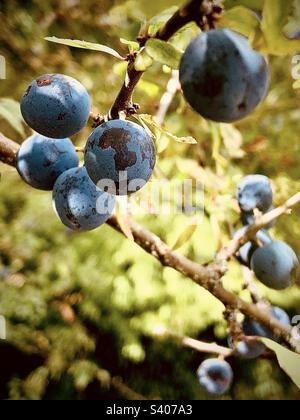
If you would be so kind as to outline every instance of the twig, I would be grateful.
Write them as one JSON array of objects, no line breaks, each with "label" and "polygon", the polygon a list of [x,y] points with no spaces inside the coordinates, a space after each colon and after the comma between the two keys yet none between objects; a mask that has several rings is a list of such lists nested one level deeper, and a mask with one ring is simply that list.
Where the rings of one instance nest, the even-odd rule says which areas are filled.
[{"label": "twig", "polygon": [[250,240],[255,240],[256,234],[258,231],[264,228],[281,216],[289,213],[291,209],[300,203],[300,192],[299,192],[285,202],[284,204],[265,214],[256,218],[255,223],[249,227],[243,235],[234,239],[225,247],[220,251],[217,257],[217,261],[229,261],[232,257],[236,255],[242,245],[243,245]]},{"label": "twig", "polygon": [[155,335],[164,339],[169,338],[174,339],[184,346],[192,349],[202,353],[215,354],[220,355],[224,357],[230,357],[233,353],[232,349],[220,346],[215,343],[208,343],[193,339],[189,337],[176,334],[163,328],[159,328],[155,333]]},{"label": "twig", "polygon": [[177,92],[180,90],[179,73],[177,70],[173,70],[171,79],[169,80],[165,94],[162,96],[159,107],[156,117],[158,124],[162,125],[164,121],[170,107]]},{"label": "twig", "polygon": [[181,344],[187,347],[203,353],[214,354],[216,354],[222,356],[226,358],[231,356],[233,353],[232,349],[220,346],[215,343],[207,343],[203,342],[187,337],[182,337],[181,342]]},{"label": "twig", "polygon": [[261,297],[254,282],[254,278],[253,273],[248,267],[244,266],[242,266],[243,277],[245,282],[245,285],[249,292],[251,296],[253,302],[258,304],[259,303],[265,303],[264,299]]}]

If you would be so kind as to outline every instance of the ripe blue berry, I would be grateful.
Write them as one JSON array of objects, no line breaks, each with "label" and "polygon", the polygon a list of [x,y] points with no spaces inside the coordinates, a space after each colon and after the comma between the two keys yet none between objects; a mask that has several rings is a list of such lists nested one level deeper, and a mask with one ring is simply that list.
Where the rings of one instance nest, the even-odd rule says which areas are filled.
[{"label": "ripe blue berry", "polygon": [[120,120],[114,120],[103,124],[96,129],[91,135],[88,140],[85,151],[85,165],[88,173],[94,183],[104,190],[116,195],[127,195],[141,189],[148,181],[152,175],[156,160],[155,148],[152,139],[142,127],[132,122]]},{"label": "ripe blue berry", "polygon": [[73,78],[59,74],[48,74],[40,77],[31,83],[23,97],[21,103],[21,111],[24,119],[30,127],[39,133],[47,137],[54,138],[62,138],[69,137],[79,132],[86,124],[88,120],[91,106],[88,93],[82,84]]},{"label": "ripe blue berry", "polygon": [[16,167],[23,180],[30,185],[35,188],[43,190],[52,190],[55,182],[60,175],[67,170],[79,166],[79,160],[72,142],[69,138],[61,139],[52,139],[44,137],[38,134],[35,134],[23,142],[18,152],[16,160]]},{"label": "ripe blue berry", "polygon": [[227,362],[216,359],[208,359],[201,364],[197,371],[197,374],[200,385],[210,394],[216,396],[220,396],[226,393],[230,389],[233,379],[233,374],[231,366]]},{"label": "ripe blue berry", "polygon": [[85,231],[92,230],[100,226],[106,222],[112,214],[115,204],[115,198],[99,189],[95,185],[90,179],[86,171],[85,167],[81,167],[68,170],[61,175],[56,181],[53,192],[53,199],[54,207],[61,221],[69,228],[76,231]]},{"label": "ripe blue berry", "polygon": [[257,249],[253,254],[251,260],[251,267],[258,279],[265,285],[270,288],[277,290],[282,290],[287,288],[293,284],[299,277],[299,261],[293,249],[283,242],[276,241]]},{"label": "ripe blue berry", "polygon": [[[237,343],[235,349],[235,353],[242,358],[247,359],[253,359],[257,358],[266,352],[266,348],[264,344],[258,341],[249,341],[245,340]],[[253,320],[246,318],[243,323],[243,331],[246,336],[255,336],[267,338],[278,341],[277,337],[273,333],[273,332],[266,327]],[[276,319],[286,326],[290,325],[290,319],[285,311],[278,307],[273,307],[271,310],[271,315]]]},{"label": "ripe blue berry", "polygon": [[269,81],[268,66],[263,56],[253,50],[243,36],[229,29],[217,29],[202,33],[190,44],[183,56],[180,66],[180,78],[183,91],[187,100],[194,109],[205,118],[220,122],[232,122],[243,118],[252,112],[265,96]]},{"label": "ripe blue berry", "polygon": [[[253,254],[258,247],[256,243],[249,241],[242,246],[239,251],[238,258],[241,263],[249,267],[250,267],[251,258]],[[257,240],[261,242],[263,245],[268,244],[272,242],[272,239],[266,230],[263,229],[256,233]],[[240,237],[245,234],[248,228],[248,226],[244,226],[235,233],[234,238],[235,239]]]},{"label": "ripe blue berry", "polygon": [[[255,223],[255,216],[253,211],[249,211],[251,212],[242,212],[241,215],[241,220],[243,225],[251,225]],[[275,219],[266,226],[265,229],[270,229],[276,225],[277,220]],[[272,205],[271,208],[267,211],[265,212],[266,214],[275,209],[274,208]]]},{"label": "ripe blue berry", "polygon": [[273,197],[272,187],[269,179],[262,175],[250,175],[243,178],[238,187],[237,195],[237,199],[242,212],[252,212],[256,208],[262,212],[265,213],[269,211],[272,205]]}]

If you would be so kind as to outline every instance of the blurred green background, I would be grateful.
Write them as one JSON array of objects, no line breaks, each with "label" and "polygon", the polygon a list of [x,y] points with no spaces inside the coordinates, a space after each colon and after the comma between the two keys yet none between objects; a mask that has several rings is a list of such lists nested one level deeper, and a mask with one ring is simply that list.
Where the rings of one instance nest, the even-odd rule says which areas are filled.
[{"label": "blurred green background", "polygon": [[[195,371],[205,356],[180,346],[175,340],[158,338],[154,330],[162,326],[173,332],[223,344],[227,344],[227,326],[222,316],[223,306],[206,292],[171,269],[161,267],[153,258],[106,226],[92,233],[72,234],[64,228],[54,214],[50,194],[33,190],[20,180],[15,170],[1,165],[0,201],[0,314],[7,319],[7,341],[0,341],[0,399],[110,399],[125,398],[124,392],[109,386],[109,376],[119,376],[131,388],[147,398],[176,399],[209,399],[198,386]],[[234,198],[236,185],[243,175],[258,172],[271,177],[274,185],[276,204],[300,190],[299,167],[300,143],[300,90],[293,89],[291,57],[299,48],[299,41],[289,41],[290,50],[275,38],[282,29],[277,21],[261,30],[259,19],[239,8],[228,12],[223,23],[250,35],[255,47],[269,54],[272,83],[267,99],[250,117],[233,126],[213,124],[203,120],[186,105],[180,94],[176,95],[165,122],[167,130],[178,136],[191,135],[197,139],[198,145],[185,145],[162,137],[157,139],[159,157],[156,178],[163,176],[171,182],[186,178],[199,179],[205,183],[205,216],[190,240],[178,250],[199,263],[209,262],[219,247],[229,239],[230,233],[239,227],[239,212]],[[112,57],[96,52],[73,49],[43,41],[46,36],[81,39],[106,44],[126,55],[126,46],[120,43],[120,37],[132,40],[136,38],[142,22],[172,6],[182,5],[179,0],[162,0],[156,3],[145,0],[49,0],[45,2],[34,0],[0,0],[0,54],[7,60],[7,80],[0,80],[0,131],[20,144],[31,132],[21,123],[17,104],[30,81],[43,73],[65,73],[78,79],[86,86],[92,97],[94,110],[104,114],[108,111],[124,79],[125,66]],[[277,366],[275,359],[248,362],[232,359],[235,381],[231,391],[224,399],[300,399],[300,392]],[[143,113],[155,115],[171,73],[159,64],[154,64],[147,72],[136,90],[135,101],[139,102]],[[187,216],[157,217],[147,215],[139,221],[172,246],[187,228],[189,221]],[[300,209],[278,222],[271,234],[292,244],[300,257]],[[290,315],[300,314],[300,290],[295,286],[285,292],[273,292],[258,284],[261,294],[288,311]],[[233,261],[225,280],[227,287],[249,301],[248,291],[243,290],[243,278],[240,266]],[[228,7],[246,5],[260,13],[268,1],[234,0],[225,2]],[[288,21],[283,19],[286,35],[300,27],[298,1]],[[90,125],[73,140],[78,145],[83,145],[92,129]],[[191,26],[184,36],[188,37],[198,31]],[[273,0],[274,7],[284,4],[279,0]],[[290,55],[279,55],[282,50]]]}]

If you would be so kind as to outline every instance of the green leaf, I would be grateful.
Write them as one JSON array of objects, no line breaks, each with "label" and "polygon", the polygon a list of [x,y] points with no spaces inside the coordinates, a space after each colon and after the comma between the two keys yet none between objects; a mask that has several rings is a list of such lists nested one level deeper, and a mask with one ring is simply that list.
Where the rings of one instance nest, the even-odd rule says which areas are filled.
[{"label": "green leaf", "polygon": [[185,227],[183,231],[179,236],[175,243],[172,247],[173,250],[176,250],[180,248],[184,245],[189,241],[190,241],[192,237],[196,231],[198,226],[197,224],[189,224],[189,225]]},{"label": "green leaf", "polygon": [[123,38],[120,38],[120,42],[123,44],[128,46],[130,54],[131,53],[132,53],[139,50],[140,48],[139,43],[135,41],[130,41]]},{"label": "green leaf", "polygon": [[300,80],[298,80],[294,82],[293,87],[295,89],[300,89]]},{"label": "green leaf", "polygon": [[170,43],[176,47],[178,49],[185,51],[188,46],[192,41],[192,40],[198,36],[200,32],[200,28],[198,26],[195,22],[191,22],[191,23],[187,25],[182,28],[174,35],[170,41]]},{"label": "green leaf", "polygon": [[166,65],[174,69],[178,69],[181,57],[183,52],[175,48],[174,46],[167,42],[155,39],[152,39],[147,42],[146,46],[146,50],[149,56],[156,61],[164,65]]},{"label": "green leaf", "polygon": [[145,49],[143,49],[137,57],[135,61],[134,66],[136,71],[145,71],[150,67],[151,67],[153,63],[153,59],[148,55]]},{"label": "green leaf", "polygon": [[157,122],[153,116],[145,114],[139,114],[137,118],[144,126],[146,125],[156,137],[164,136],[171,140],[181,143],[188,144],[197,144],[197,142],[194,138],[190,136],[184,137],[178,137],[164,129],[164,127],[160,126]]},{"label": "green leaf", "polygon": [[284,30],[285,25],[288,23],[289,16],[293,9],[294,0],[265,0],[263,14],[262,28],[267,44],[267,52],[274,55],[283,56],[295,53],[300,50],[300,40],[291,40],[285,35]]},{"label": "green leaf", "polygon": [[12,99],[8,98],[1,98],[0,101],[0,118],[2,118],[8,122],[16,131],[19,134],[23,137],[25,136],[25,132],[23,124],[23,120],[20,109],[20,104],[16,101]]},{"label": "green leaf", "polygon": [[178,9],[177,5],[172,7],[163,11],[163,12],[156,16],[155,16],[150,20],[149,25],[149,29],[148,31],[150,36],[154,36],[162,27],[173,15]]},{"label": "green leaf", "polygon": [[260,21],[257,14],[251,10],[243,6],[238,6],[231,9],[225,13],[220,22],[220,26],[232,29],[248,37],[254,33],[260,25]]},{"label": "green leaf", "polygon": [[269,349],[275,352],[280,366],[287,374],[291,378],[298,388],[300,388],[300,354],[295,353],[278,344],[271,340],[265,338],[261,340]]},{"label": "green leaf", "polygon": [[66,39],[62,39],[54,37],[47,37],[44,39],[50,42],[51,42],[68,46],[78,48],[96,51],[103,52],[111,55],[121,60],[125,60],[125,58],[121,56],[118,52],[111,48],[107,46],[100,44],[83,41],[77,40]]}]

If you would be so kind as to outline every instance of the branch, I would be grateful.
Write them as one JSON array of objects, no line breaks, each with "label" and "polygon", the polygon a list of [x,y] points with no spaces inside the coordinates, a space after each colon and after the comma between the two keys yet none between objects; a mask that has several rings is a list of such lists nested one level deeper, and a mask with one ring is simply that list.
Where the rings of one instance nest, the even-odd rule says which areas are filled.
[{"label": "branch", "polygon": [[[187,4],[178,10],[163,27],[156,34],[153,38],[160,40],[167,41],[179,30],[187,24],[194,21],[198,23],[203,23],[205,17],[212,16],[214,9],[214,4],[213,0],[190,0]],[[129,116],[132,114],[133,104],[132,98],[133,92],[144,72],[135,70],[135,56],[128,66],[126,80],[123,85],[109,113],[109,119],[118,119],[120,112],[124,112]],[[145,45],[150,36],[146,33],[138,38],[141,48]],[[218,12],[221,13],[222,9]]]},{"label": "branch", "polygon": [[242,266],[243,277],[245,282],[245,286],[248,290],[251,296],[253,302],[257,304],[262,303],[266,303],[262,297],[260,295],[254,282],[254,275],[252,271],[247,267],[246,266]]},{"label": "branch", "polygon": [[202,353],[215,354],[222,356],[226,358],[231,356],[233,353],[232,349],[220,346],[215,343],[208,343],[196,340],[186,336],[179,335],[167,330],[163,328],[159,328],[154,332],[156,336],[165,339],[169,338],[174,339],[184,346],[192,349]]},{"label": "branch", "polygon": [[16,155],[19,148],[19,145],[13,141],[7,138],[2,134],[0,132],[0,161],[11,166],[15,166]]},{"label": "branch", "polygon": [[[248,317],[252,318],[270,329],[277,335],[288,343],[293,349],[297,348],[291,336],[291,327],[285,326],[270,316],[270,314],[253,304],[250,304],[241,299],[233,293],[226,290],[221,283],[221,279],[228,269],[227,264],[221,265],[215,262],[208,266],[202,266],[172,251],[161,239],[138,224],[134,221],[130,221],[130,228],[134,237],[134,241],[148,253],[155,257],[164,266],[172,268],[179,272],[207,290],[226,306],[238,310]],[[116,230],[121,233],[123,232],[116,218],[112,217],[107,223]]]}]

